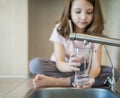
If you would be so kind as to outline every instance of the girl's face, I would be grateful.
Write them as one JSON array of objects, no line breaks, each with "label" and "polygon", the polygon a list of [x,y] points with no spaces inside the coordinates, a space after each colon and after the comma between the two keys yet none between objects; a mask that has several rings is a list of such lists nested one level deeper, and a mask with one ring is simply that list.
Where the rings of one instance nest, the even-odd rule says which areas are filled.
[{"label": "girl's face", "polygon": [[84,33],[85,28],[92,22],[93,18],[93,12],[94,8],[93,10],[93,5],[89,2],[86,0],[74,0],[72,4],[71,11],[71,18],[75,26],[74,25],[75,29],[75,32],[80,33]]}]

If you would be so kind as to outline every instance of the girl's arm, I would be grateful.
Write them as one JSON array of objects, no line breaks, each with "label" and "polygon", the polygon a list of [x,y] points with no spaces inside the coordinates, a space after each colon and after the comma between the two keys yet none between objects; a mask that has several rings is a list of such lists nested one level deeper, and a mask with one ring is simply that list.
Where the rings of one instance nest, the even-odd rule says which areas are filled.
[{"label": "girl's arm", "polygon": [[80,65],[80,64],[77,63],[76,60],[76,56],[75,55],[77,54],[73,53],[72,53],[70,57],[70,61],[69,62],[65,62],[66,52],[65,54],[65,49],[63,45],[64,44],[62,44],[55,42],[54,43],[54,49],[56,60],[56,65],[59,71],[64,72],[72,72],[76,70],[80,70],[76,67]]},{"label": "girl's arm", "polygon": [[91,70],[92,68],[90,75],[95,78],[96,77],[100,74],[101,68],[102,54],[102,45],[98,44],[97,49],[96,51],[94,48],[93,53],[93,58],[92,65]]}]

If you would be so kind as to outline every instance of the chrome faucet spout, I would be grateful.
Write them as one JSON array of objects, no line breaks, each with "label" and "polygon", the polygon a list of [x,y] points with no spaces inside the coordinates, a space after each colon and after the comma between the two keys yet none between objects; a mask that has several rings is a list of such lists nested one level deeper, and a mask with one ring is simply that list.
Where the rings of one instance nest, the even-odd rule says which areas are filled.
[{"label": "chrome faucet spout", "polygon": [[[69,36],[70,39],[73,40],[80,40],[84,41],[84,44],[86,44],[90,42],[92,42],[102,44],[105,46],[106,45],[115,46],[120,47],[120,39],[116,39],[103,37],[93,36],[92,35],[80,34],[71,32]],[[113,65],[109,54],[107,50],[106,48],[106,51],[110,60],[110,62],[112,66],[112,76],[110,79],[109,75],[105,81],[107,82],[108,81],[110,85],[111,90],[114,91],[115,91],[115,74]]]},{"label": "chrome faucet spout", "polygon": [[107,45],[120,47],[120,39],[111,38],[105,37],[94,36],[85,34],[81,34],[75,33],[74,34],[72,24],[70,19],[69,21],[70,31],[70,35],[69,36],[70,40],[80,40],[84,41],[84,45],[86,45],[90,42],[102,44],[104,45],[109,58],[111,64],[112,70],[112,76],[110,79],[109,75],[105,81],[106,83],[108,81],[110,85],[112,91],[115,91],[115,74],[114,67],[112,63],[112,61],[110,57],[109,52],[107,50],[106,44]]},{"label": "chrome faucet spout", "polygon": [[81,41],[87,40],[89,42],[99,43],[105,45],[115,46],[120,47],[120,39],[111,38],[101,37],[84,34],[72,33],[70,33],[69,38],[72,40],[83,40]]}]

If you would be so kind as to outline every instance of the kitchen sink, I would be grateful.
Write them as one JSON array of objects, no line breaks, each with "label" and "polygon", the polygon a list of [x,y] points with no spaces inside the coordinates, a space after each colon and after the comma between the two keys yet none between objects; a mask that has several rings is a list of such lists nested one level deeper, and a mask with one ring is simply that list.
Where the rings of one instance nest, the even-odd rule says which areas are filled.
[{"label": "kitchen sink", "polygon": [[85,89],[69,88],[43,88],[38,90],[37,90],[33,92],[32,93],[29,97],[30,98],[120,98],[120,96],[116,93],[113,92],[107,89],[99,88],[93,88]]}]

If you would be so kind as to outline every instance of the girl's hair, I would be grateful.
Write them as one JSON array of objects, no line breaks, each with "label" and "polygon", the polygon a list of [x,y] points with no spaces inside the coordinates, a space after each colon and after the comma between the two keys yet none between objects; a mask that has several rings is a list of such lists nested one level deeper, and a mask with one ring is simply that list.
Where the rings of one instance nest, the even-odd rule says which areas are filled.
[{"label": "girl's hair", "polygon": [[[98,36],[102,36],[102,33],[104,32],[102,32],[104,28],[104,22],[102,13],[99,0],[86,0],[88,1],[92,4],[94,9],[93,16],[93,20],[91,24],[86,28],[85,34],[93,35]],[[70,18],[71,20],[71,14],[70,16],[71,12],[71,7],[74,0],[66,0],[66,1],[63,12],[60,19],[57,23],[58,23],[60,24],[57,30],[58,30],[58,33],[64,37],[68,38],[70,31],[69,22],[68,22]],[[74,26],[73,24],[73,28],[74,30]],[[76,33],[78,32],[73,32]]]}]

